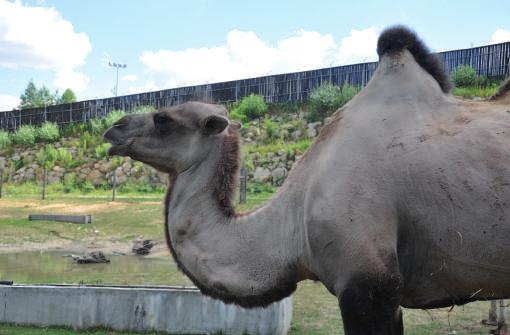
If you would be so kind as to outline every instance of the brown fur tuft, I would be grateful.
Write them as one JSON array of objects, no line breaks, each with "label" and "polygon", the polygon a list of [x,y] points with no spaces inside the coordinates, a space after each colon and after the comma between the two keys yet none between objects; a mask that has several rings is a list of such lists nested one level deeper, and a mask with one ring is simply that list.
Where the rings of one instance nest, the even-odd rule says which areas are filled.
[{"label": "brown fur tuft", "polygon": [[508,93],[510,93],[510,77],[509,77],[501,84],[496,93],[489,98],[489,100],[497,100],[502,97],[506,95]]},{"label": "brown fur tuft", "polygon": [[411,30],[407,27],[401,25],[397,25],[386,29],[382,32],[378,40],[377,47],[377,52],[380,57],[384,55],[400,51],[406,48],[413,55],[418,64],[428,72],[438,83],[444,93],[448,93],[451,88],[451,84],[448,78],[448,76],[443,69],[442,63],[438,56],[430,52],[428,48],[418,36]]},{"label": "brown fur tuft", "polygon": [[234,200],[235,190],[238,184],[238,180],[240,164],[240,141],[238,132],[230,127],[227,135],[225,135],[221,150],[221,156],[220,161],[217,167],[217,172],[212,185],[214,191],[213,196],[217,199],[219,208],[227,217],[231,217],[235,215]]}]

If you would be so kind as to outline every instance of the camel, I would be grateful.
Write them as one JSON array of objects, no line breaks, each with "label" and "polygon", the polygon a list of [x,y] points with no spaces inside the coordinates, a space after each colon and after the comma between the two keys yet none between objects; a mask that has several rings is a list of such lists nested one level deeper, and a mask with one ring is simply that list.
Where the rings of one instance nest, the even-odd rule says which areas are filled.
[{"label": "camel", "polygon": [[450,84],[437,59],[410,29],[398,25],[384,31],[378,41],[379,66],[368,85],[348,103],[337,111],[290,173],[284,184],[273,198],[255,211],[236,214],[233,201],[239,170],[239,124],[228,119],[226,109],[219,105],[191,102],[161,109],[153,114],[126,115],[104,134],[104,138],[111,143],[110,154],[130,157],[169,174],[170,182],[165,201],[165,234],[169,248],[178,266],[205,295],[245,307],[265,306],[292,294],[298,282],[308,279],[319,281],[338,299],[346,334],[403,334],[401,307],[427,309],[463,304],[477,300],[510,298],[510,104],[507,92],[489,101],[469,102],[449,95]]}]

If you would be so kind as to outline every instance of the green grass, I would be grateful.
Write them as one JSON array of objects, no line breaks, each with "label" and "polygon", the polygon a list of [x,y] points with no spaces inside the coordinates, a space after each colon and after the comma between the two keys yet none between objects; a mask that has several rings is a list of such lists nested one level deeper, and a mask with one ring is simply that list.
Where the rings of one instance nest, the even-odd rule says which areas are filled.
[{"label": "green grass", "polygon": [[484,98],[489,97],[496,93],[498,89],[498,85],[496,84],[492,84],[492,85],[485,87],[455,87],[452,92],[453,95],[459,96],[465,98],[470,98],[479,97]]},{"label": "green grass", "polygon": [[[0,244],[36,243],[80,241],[89,240],[99,244],[104,241],[130,242],[135,236],[143,236],[163,243],[162,228],[162,195],[151,195],[151,198],[135,197],[113,203],[97,195],[89,195],[85,197],[55,197],[42,201],[33,196],[12,196],[0,199]],[[19,277],[13,278],[18,282],[67,282],[141,284],[189,285],[189,280],[176,270],[175,264],[168,258],[160,259],[147,259],[147,263],[141,262],[134,265],[125,273],[121,273],[114,269],[110,271],[101,271],[90,266],[86,272],[75,273],[62,262],[54,262],[49,258],[41,263],[37,274],[23,270]],[[343,334],[337,299],[326,290],[322,284],[310,281],[304,281],[299,284],[294,296],[294,309],[290,335],[316,335]],[[404,320],[407,334],[447,334],[454,330],[459,335],[488,334],[488,329],[480,325],[480,321],[487,316],[489,304],[485,301],[454,308],[450,313],[448,308],[427,311],[417,310],[404,310]],[[62,210],[76,212],[85,211],[93,214],[95,221],[92,225],[85,226],[50,222],[25,220],[29,212],[53,212]],[[43,328],[7,325],[0,324],[0,335],[28,335],[37,334],[60,335],[67,334],[71,335],[88,334],[101,335],[134,334],[105,330],[78,331],[62,328]],[[257,193],[249,193],[248,204],[243,204],[239,209],[250,209],[267,200],[273,194],[271,189],[259,188]],[[11,261],[10,266],[0,264],[0,275],[4,269],[20,266],[15,261]]]}]

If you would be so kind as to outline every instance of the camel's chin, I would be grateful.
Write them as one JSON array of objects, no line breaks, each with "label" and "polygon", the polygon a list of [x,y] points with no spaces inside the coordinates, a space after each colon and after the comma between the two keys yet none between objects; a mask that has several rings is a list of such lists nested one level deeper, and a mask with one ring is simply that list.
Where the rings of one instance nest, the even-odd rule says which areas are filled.
[{"label": "camel's chin", "polygon": [[111,156],[128,156],[127,147],[123,145],[113,145],[109,148],[108,153],[108,155]]}]

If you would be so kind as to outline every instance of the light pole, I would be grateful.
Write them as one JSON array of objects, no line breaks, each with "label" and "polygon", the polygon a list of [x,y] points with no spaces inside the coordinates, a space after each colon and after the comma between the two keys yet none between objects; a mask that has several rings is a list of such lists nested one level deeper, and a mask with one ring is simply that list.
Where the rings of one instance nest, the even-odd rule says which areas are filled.
[{"label": "light pole", "polygon": [[117,68],[116,69],[116,78],[115,93],[114,93],[116,97],[118,94],[118,74],[119,68],[126,68],[127,66],[126,64],[122,64],[113,62],[114,63],[110,62],[107,64],[111,67]]}]

